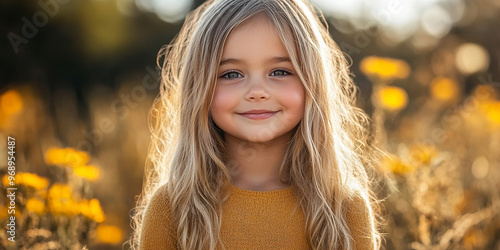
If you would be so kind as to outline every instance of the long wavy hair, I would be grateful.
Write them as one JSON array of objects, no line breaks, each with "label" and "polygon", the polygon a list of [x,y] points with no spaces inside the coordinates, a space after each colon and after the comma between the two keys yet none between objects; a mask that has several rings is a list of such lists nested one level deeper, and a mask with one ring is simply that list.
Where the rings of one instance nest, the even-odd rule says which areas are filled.
[{"label": "long wavy hair", "polygon": [[[368,131],[369,120],[362,110],[354,106],[357,89],[352,80],[345,57],[328,32],[328,27],[321,13],[302,0],[214,0],[206,2],[188,15],[180,32],[169,45],[162,47],[158,54],[158,64],[162,70],[162,80],[159,94],[150,111],[152,136],[143,189],[132,217],[132,225],[135,230],[128,242],[134,250],[138,244],[143,213],[153,193],[165,184],[168,191],[178,241],[177,246],[181,249],[215,249],[222,246],[220,236],[222,205],[229,195],[226,185],[231,182],[223,135],[212,119],[210,109],[216,83],[218,67],[226,40],[232,31],[244,22],[257,14],[264,14],[275,27],[305,88],[305,109],[303,118],[296,128],[285,154],[280,173],[292,185],[306,219],[306,230],[310,247],[314,249],[351,249],[353,245],[345,215],[347,202],[355,198],[362,201],[370,213],[375,214],[377,203],[372,192],[369,171],[377,161],[377,150]],[[381,245],[375,215],[371,235],[376,246]]]}]

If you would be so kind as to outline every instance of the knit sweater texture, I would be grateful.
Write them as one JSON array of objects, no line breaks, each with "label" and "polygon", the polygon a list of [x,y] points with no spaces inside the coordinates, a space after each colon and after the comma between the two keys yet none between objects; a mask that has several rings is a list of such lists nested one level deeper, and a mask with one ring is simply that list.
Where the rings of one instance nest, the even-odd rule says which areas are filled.
[{"label": "knit sweater texture", "polygon": [[[220,235],[223,243],[227,249],[310,249],[307,239],[305,227],[305,217],[291,186],[284,189],[271,191],[256,191],[246,190],[230,185],[230,198],[222,206],[222,222]],[[172,221],[172,216],[165,184],[155,192],[149,202],[144,214],[142,226],[139,233],[139,250],[166,249],[176,249],[176,231]],[[360,202],[350,202],[346,214],[347,220],[353,241],[354,249],[374,249],[373,224],[373,218],[361,200]]]}]

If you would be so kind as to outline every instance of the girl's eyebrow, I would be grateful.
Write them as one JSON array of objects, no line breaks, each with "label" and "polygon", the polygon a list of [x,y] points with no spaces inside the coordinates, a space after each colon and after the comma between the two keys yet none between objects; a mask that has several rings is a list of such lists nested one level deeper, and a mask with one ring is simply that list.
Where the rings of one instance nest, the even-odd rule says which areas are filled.
[{"label": "girl's eyebrow", "polygon": [[[270,63],[291,62],[290,58],[286,56],[275,56],[277,57],[273,57],[268,60],[267,61],[268,65]],[[228,58],[228,59],[222,59],[219,65],[220,66],[227,64],[240,64],[243,62],[240,60],[232,58]]]},{"label": "girl's eyebrow", "polygon": [[241,62],[240,60],[232,58],[228,58],[228,59],[221,60],[220,64],[218,65],[221,66],[227,64],[240,64]]},{"label": "girl's eyebrow", "polygon": [[286,56],[276,56],[278,57],[274,57],[268,60],[268,63],[274,63],[287,62],[291,62],[290,58]]}]

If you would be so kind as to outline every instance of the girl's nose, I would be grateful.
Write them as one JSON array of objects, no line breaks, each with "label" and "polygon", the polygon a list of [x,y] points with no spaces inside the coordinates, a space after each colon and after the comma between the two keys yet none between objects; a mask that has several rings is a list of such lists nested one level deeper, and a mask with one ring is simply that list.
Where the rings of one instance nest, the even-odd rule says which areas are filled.
[{"label": "girl's nose", "polygon": [[248,101],[263,101],[269,99],[270,96],[268,90],[266,90],[262,83],[263,82],[257,83],[253,82],[255,83],[250,83],[251,85],[247,92],[245,96],[245,99]]}]

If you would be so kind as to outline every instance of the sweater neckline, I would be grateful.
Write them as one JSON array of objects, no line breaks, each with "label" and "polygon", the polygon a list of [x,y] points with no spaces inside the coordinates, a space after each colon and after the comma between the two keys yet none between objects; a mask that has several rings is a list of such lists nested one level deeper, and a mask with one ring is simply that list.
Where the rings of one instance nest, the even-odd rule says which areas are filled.
[{"label": "sweater neckline", "polygon": [[268,198],[287,197],[293,195],[293,186],[291,185],[285,188],[277,190],[263,191],[248,190],[240,188],[230,183],[230,192],[239,195],[254,197]]}]

